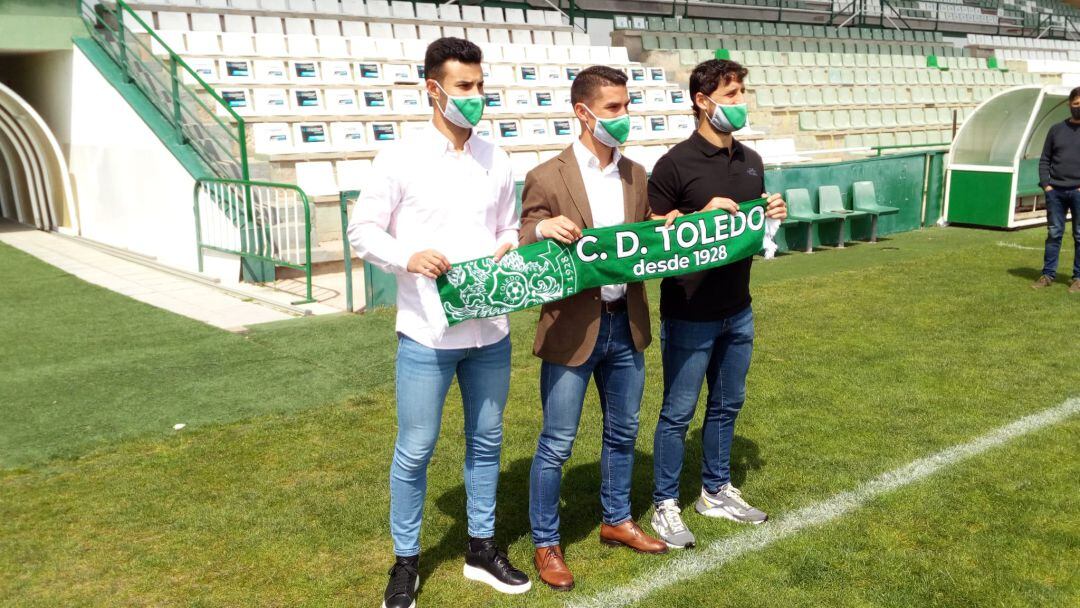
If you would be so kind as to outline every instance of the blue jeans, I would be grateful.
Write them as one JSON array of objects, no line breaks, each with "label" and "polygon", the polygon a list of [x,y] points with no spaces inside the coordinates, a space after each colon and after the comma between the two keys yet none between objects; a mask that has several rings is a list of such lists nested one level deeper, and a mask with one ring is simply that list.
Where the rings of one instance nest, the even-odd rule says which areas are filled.
[{"label": "blue jeans", "polygon": [[664,319],[661,325],[661,341],[664,382],[663,402],[654,437],[654,502],[679,498],[679,484],[684,457],[686,433],[694,415],[703,381],[707,380],[708,392],[702,434],[702,486],[711,493],[730,482],[730,454],[736,418],[745,400],[745,379],[750,366],[754,336],[753,310],[749,307],[720,321],[698,322]]},{"label": "blue jeans", "polygon": [[530,471],[529,506],[533,541],[537,548],[559,544],[559,507],[562,466],[569,459],[577,432],[590,376],[595,380],[603,416],[601,462],[601,503],[604,524],[617,525],[631,519],[630,496],[634,451],[645,378],[643,354],[635,350],[627,314],[602,314],[599,332],[593,352],[584,364],[575,367],[542,362],[540,384],[543,413],[543,427]]},{"label": "blue jeans", "polygon": [[405,557],[417,555],[420,551],[419,537],[427,484],[427,468],[439,435],[444,402],[452,380],[457,375],[464,407],[464,430],[466,445],[464,478],[467,500],[468,531],[470,536],[484,538],[493,536],[502,433],[502,417],[509,389],[511,343],[508,337],[494,344],[479,348],[455,349],[432,349],[402,335],[399,339],[396,362],[396,385],[398,430],[390,476],[390,525],[395,555]]},{"label": "blue jeans", "polygon": [[1048,235],[1045,244],[1043,275],[1055,278],[1058,264],[1060,251],[1066,223],[1066,210],[1070,211],[1072,216],[1074,251],[1074,257],[1072,279],[1080,279],[1080,220],[1080,190],[1072,189],[1060,189],[1054,188],[1046,193],[1046,202]]}]

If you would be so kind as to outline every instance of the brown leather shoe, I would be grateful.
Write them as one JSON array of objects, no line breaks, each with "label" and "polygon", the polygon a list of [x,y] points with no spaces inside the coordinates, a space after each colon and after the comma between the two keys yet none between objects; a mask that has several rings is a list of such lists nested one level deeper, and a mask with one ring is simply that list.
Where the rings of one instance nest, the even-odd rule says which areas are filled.
[{"label": "brown leather shoe", "polygon": [[602,523],[600,530],[600,541],[604,544],[611,546],[626,546],[640,553],[655,554],[662,554],[668,551],[667,543],[647,535],[633,520],[629,520],[617,526],[610,526]]},{"label": "brown leather shoe", "polygon": [[1045,275],[1043,275],[1030,286],[1034,289],[1039,289],[1051,286],[1053,283],[1053,279]]},{"label": "brown leather shoe", "polygon": [[564,561],[561,548],[556,545],[536,549],[534,556],[534,564],[539,574],[541,581],[556,591],[568,591],[574,588],[574,577]]},{"label": "brown leather shoe", "polygon": [[1080,293],[1080,278],[1073,280],[1071,284],[1069,289],[1069,293]]}]

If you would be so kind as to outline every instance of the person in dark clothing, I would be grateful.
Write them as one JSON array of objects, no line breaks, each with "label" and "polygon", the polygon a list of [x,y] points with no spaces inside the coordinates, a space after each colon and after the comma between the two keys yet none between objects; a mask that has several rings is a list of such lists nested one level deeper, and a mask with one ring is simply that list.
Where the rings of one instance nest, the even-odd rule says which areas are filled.
[{"label": "person in dark clothing", "polygon": [[1044,265],[1040,278],[1031,286],[1037,289],[1051,285],[1055,279],[1066,222],[1066,213],[1071,213],[1073,230],[1074,258],[1070,293],[1080,293],[1080,86],[1070,91],[1069,100],[1070,118],[1051,127],[1047,134],[1039,164],[1040,186],[1045,190],[1048,234],[1045,245]]},{"label": "person in dark clothing", "polygon": [[[736,417],[744,402],[746,375],[750,365],[754,333],[749,284],[751,263],[749,259],[718,268],[662,280],[660,289],[661,341],[663,372],[663,402],[654,437],[654,531],[672,547],[689,547],[696,542],[680,516],[679,489],[685,450],[685,437],[697,404],[702,385],[707,383],[708,393],[702,436],[701,492],[694,506],[699,514],[753,524],[763,523],[768,516],[746,502],[731,481],[730,456]],[[765,195],[764,168],[760,155],[737,140],[732,134],[747,125],[747,112],[744,100],[747,70],[733,61],[711,60],[696,66],[690,77],[690,96],[698,126],[690,138],[672,147],[656,164],[648,185],[649,202],[654,215],[688,214],[721,208],[735,214],[738,202],[768,197],[766,217],[776,222],[786,217],[786,205],[780,194]]]}]

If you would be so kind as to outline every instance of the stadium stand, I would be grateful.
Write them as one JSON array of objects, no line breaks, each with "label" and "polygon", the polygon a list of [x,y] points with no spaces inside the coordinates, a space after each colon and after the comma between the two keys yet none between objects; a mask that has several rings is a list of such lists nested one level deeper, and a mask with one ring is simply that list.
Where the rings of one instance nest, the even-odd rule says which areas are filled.
[{"label": "stadium stand", "polygon": [[[390,141],[408,138],[429,119],[431,104],[423,90],[423,54],[428,42],[443,35],[473,39],[485,52],[487,108],[478,132],[496,141],[510,154],[517,178],[567,145],[579,133],[569,105],[569,88],[577,72],[590,64],[606,64],[625,70],[630,80],[633,133],[624,153],[648,167],[694,128],[687,88],[690,69],[713,56],[737,60],[749,69],[748,96],[751,124],[738,135],[772,166],[844,161],[911,149],[944,148],[976,108],[993,96],[1017,86],[1080,83],[1080,11],[1050,0],[856,1],[797,0],[576,0],[576,13],[567,2],[444,2],[401,0],[157,0],[120,3],[80,0],[81,12],[95,42],[174,127],[182,146],[189,146],[216,178],[254,179],[298,187],[311,199],[310,239],[315,263],[342,260],[340,192],[362,190],[375,155]],[[122,19],[125,44],[116,44],[116,18]],[[807,194],[811,212],[818,197],[816,184]],[[1036,204],[1027,179],[1020,191]]]}]

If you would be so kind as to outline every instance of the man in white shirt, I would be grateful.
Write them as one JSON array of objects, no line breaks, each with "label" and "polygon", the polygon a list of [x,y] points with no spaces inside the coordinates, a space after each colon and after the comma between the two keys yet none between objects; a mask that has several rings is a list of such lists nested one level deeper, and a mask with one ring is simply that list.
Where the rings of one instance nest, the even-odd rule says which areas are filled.
[{"label": "man in white shirt", "polygon": [[[575,581],[564,559],[559,537],[559,501],[562,467],[571,454],[590,378],[595,378],[604,419],[601,467],[602,542],[648,553],[666,553],[666,544],[645,534],[630,517],[630,486],[640,406],[645,378],[643,352],[651,340],[648,305],[642,282],[590,289],[542,308],[533,352],[542,359],[540,389],[544,423],[530,472],[530,519],[535,550],[534,563],[544,584],[561,591],[572,589]],[[650,219],[645,169],[621,155],[618,149],[630,134],[627,75],[607,66],[594,66],[580,72],[571,87],[571,103],[583,129],[579,140],[555,158],[533,169],[527,176],[523,193],[521,240],[525,244],[548,238],[568,244],[581,237],[581,229],[607,227]]]},{"label": "man in white shirt", "polygon": [[418,587],[419,536],[426,491],[427,467],[439,435],[443,404],[455,375],[462,393],[466,447],[464,470],[469,535],[464,575],[506,593],[523,593],[532,586],[526,574],[513,567],[493,540],[496,496],[502,438],[502,416],[509,389],[511,345],[506,317],[470,320],[447,329],[434,281],[454,264],[493,254],[499,258],[518,244],[518,219],[510,161],[502,149],[472,133],[484,109],[482,52],[472,41],[445,37],[430,44],[425,57],[426,87],[435,107],[431,124],[420,134],[386,148],[374,161],[372,174],[356,204],[348,230],[349,240],[360,257],[397,276],[397,330],[396,385],[398,430],[390,478],[390,524],[396,558],[384,596],[383,608],[413,608]]}]

